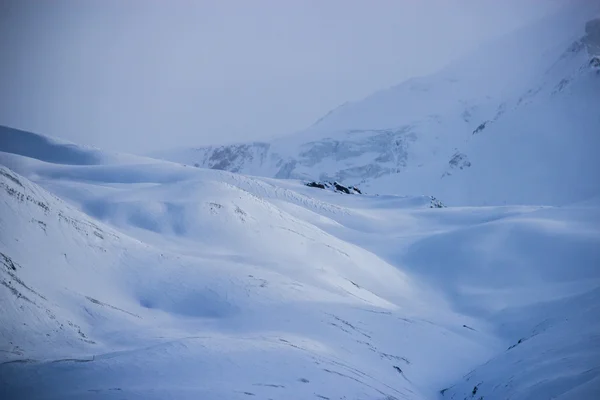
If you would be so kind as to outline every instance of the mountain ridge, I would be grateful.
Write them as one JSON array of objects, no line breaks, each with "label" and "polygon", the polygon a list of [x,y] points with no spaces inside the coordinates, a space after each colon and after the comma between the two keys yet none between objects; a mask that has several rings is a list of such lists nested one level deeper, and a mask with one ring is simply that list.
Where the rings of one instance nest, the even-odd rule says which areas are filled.
[{"label": "mountain ridge", "polygon": [[[595,50],[600,49],[600,19],[592,20],[580,9],[539,23],[549,29],[559,20],[573,31],[554,31],[559,40],[532,53],[532,77],[504,91],[503,80],[489,81],[497,71],[479,70],[478,62],[461,72],[501,92],[465,85],[453,74],[418,79],[377,98],[370,111],[389,113],[400,90],[409,94],[400,99],[416,109],[432,105],[419,115],[390,115],[399,125],[352,130],[352,119],[340,118],[341,130],[316,128],[276,141],[176,151],[173,161],[105,151],[1,126],[0,131],[0,398],[41,400],[102,399],[162,400],[335,399],[387,400],[532,399],[579,400],[597,398],[600,388],[600,182],[600,77]],[[504,59],[500,71],[520,59]],[[337,112],[354,114],[348,104]],[[376,109],[381,97],[388,108]],[[490,49],[495,58],[506,56]],[[544,38],[545,30],[532,29]]]},{"label": "mountain ridge", "polygon": [[[411,193],[430,193],[453,205],[507,204],[526,203],[562,204],[566,201],[577,201],[590,194],[575,195],[580,189],[574,186],[572,199],[563,200],[558,192],[573,181],[552,182],[545,195],[511,196],[516,186],[506,188],[503,196],[481,191],[479,196],[460,196],[460,191],[480,184],[479,179],[469,182],[470,170],[480,170],[481,163],[473,161],[474,157],[498,160],[498,153],[487,149],[484,154],[471,154],[480,144],[473,144],[535,122],[527,117],[530,108],[541,109],[553,120],[548,126],[560,126],[562,131],[537,132],[533,129],[513,138],[516,142],[499,150],[505,152],[535,139],[542,148],[549,138],[567,134],[565,123],[580,136],[577,141],[585,140],[584,133],[600,129],[600,122],[588,113],[582,122],[562,110],[581,105],[590,111],[590,104],[600,104],[600,97],[585,89],[586,84],[597,88],[598,78],[590,64],[593,34],[585,32],[586,23],[600,8],[596,5],[589,4],[580,8],[573,7],[519,31],[480,50],[473,55],[429,77],[416,78],[370,96],[363,100],[338,107],[308,130],[269,141],[154,153],[156,157],[200,167],[222,169],[260,176],[314,180],[336,180],[349,185],[358,185],[372,191],[400,194]],[[523,155],[519,163],[544,164],[551,170],[556,167],[533,152]],[[506,180],[512,170],[508,169],[505,174],[494,174],[487,170],[489,180]],[[580,148],[566,143],[565,152],[581,152]],[[582,179],[590,179],[585,169],[580,169]],[[593,167],[592,159],[584,162]],[[502,120],[502,129],[495,127]],[[595,140],[590,133],[588,139]]]}]

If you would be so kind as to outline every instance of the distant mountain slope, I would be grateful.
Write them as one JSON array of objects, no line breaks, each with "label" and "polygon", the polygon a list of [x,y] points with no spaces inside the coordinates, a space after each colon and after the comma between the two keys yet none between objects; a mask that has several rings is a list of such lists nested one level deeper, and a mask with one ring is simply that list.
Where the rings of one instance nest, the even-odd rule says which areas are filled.
[{"label": "distant mountain slope", "polygon": [[66,165],[97,165],[109,163],[141,163],[153,161],[147,158],[138,156],[103,152],[96,148],[79,145],[63,140],[16,129],[0,125],[0,151],[9,154],[17,155],[39,160],[50,163]]},{"label": "distant mountain slope", "polygon": [[401,194],[410,193],[426,193],[436,195],[450,204],[564,204],[600,192],[591,174],[600,167],[596,154],[600,149],[596,132],[600,131],[600,76],[590,64],[599,39],[593,31],[585,32],[586,23],[600,13],[598,2],[576,1],[558,13],[486,46],[435,75],[413,79],[358,102],[344,104],[331,112],[305,131],[269,142],[162,151],[152,156],[197,166],[271,177],[305,179],[337,180],[349,184],[358,184],[372,191]]},{"label": "distant mountain slope", "polygon": [[92,149],[86,149],[68,142],[58,140],[3,126],[0,126],[0,151],[11,153],[38,159],[49,162],[78,165],[92,165],[101,163],[101,158],[100,153]]}]

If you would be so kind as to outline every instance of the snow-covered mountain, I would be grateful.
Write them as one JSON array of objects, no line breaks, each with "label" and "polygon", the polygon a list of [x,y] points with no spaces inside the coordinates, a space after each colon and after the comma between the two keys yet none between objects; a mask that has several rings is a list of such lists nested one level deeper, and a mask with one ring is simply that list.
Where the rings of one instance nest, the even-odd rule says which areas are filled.
[{"label": "snow-covered mountain", "polygon": [[[0,399],[300,399],[351,400],[450,399],[456,400],[535,399],[581,400],[598,398],[600,391],[600,161],[600,19],[600,3],[580,0],[558,14],[500,40],[432,76],[415,79],[334,110],[306,131],[272,141],[161,152],[162,159],[112,153],[0,126]],[[360,187],[343,188],[332,181]]]},{"label": "snow-covered mountain", "polygon": [[431,198],[348,194],[306,186],[300,181],[250,177],[133,156],[110,154],[3,127],[0,136],[0,396],[4,399],[365,399],[592,399],[600,390],[600,319],[600,199],[565,207],[516,206],[467,208],[431,208]]},{"label": "snow-covered mountain", "polygon": [[268,177],[331,180],[360,185],[371,192],[431,194],[441,197],[449,204],[564,204],[600,193],[595,174],[599,170],[600,130],[600,79],[593,61],[600,53],[599,21],[588,22],[600,14],[600,3],[590,1],[574,1],[558,13],[491,43],[434,75],[413,79],[354,103],[347,103],[332,111],[306,130],[268,142],[251,143],[162,151],[152,156],[190,165]]}]

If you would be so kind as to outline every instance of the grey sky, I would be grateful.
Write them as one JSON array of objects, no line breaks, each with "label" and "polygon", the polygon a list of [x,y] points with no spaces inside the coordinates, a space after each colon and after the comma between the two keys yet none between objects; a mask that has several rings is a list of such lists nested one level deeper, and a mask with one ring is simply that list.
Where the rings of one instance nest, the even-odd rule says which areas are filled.
[{"label": "grey sky", "polygon": [[63,138],[108,149],[140,153],[161,148],[262,139],[301,130],[331,109],[348,100],[357,100],[375,91],[398,83],[412,76],[433,72],[455,57],[481,43],[542,15],[563,0],[226,0],[196,1],[108,0],[66,1],[0,0],[0,124]]}]

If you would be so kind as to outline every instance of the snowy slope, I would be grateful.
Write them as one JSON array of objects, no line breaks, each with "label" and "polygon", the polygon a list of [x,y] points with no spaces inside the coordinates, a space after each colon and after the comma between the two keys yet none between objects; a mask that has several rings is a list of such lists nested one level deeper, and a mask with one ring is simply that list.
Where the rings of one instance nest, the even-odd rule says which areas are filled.
[{"label": "snowy slope", "polygon": [[347,103],[332,111],[307,130],[269,142],[162,151],[152,156],[187,164],[269,177],[305,179],[335,180],[348,184],[357,184],[371,191],[401,194],[433,194],[454,205],[511,204],[566,204],[600,192],[594,174],[600,167],[596,154],[600,148],[597,134],[600,130],[600,77],[589,61],[600,46],[600,39],[593,29],[585,31],[586,22],[600,14],[600,3],[591,1],[572,1],[558,13],[486,46],[434,75],[413,79],[354,103]]},{"label": "snowy slope", "polygon": [[[0,399],[136,398],[141,399],[428,399],[447,398],[592,398],[600,389],[598,297],[600,286],[600,203],[597,199],[563,208],[528,206],[431,209],[429,197],[344,194],[307,187],[300,181],[257,178],[124,155],[113,155],[31,134],[0,135],[0,280]],[[48,154],[62,154],[61,159],[49,159]]]}]

